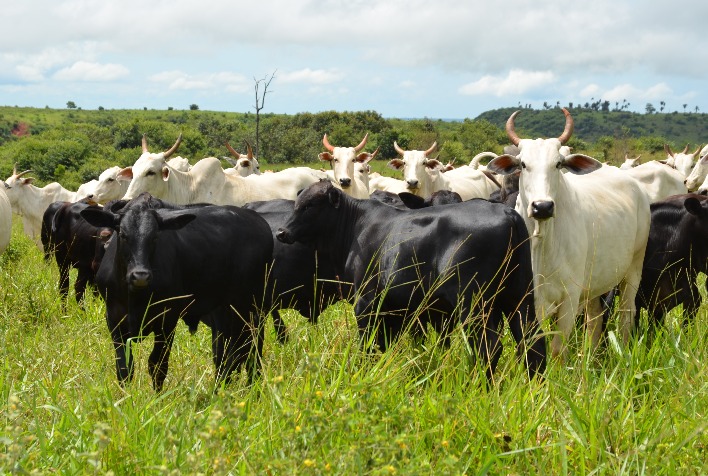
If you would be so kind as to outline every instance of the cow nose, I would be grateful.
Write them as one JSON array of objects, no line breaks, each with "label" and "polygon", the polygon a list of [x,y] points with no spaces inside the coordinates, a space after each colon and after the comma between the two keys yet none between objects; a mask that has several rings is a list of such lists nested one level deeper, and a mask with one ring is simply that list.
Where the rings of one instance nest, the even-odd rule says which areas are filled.
[{"label": "cow nose", "polygon": [[351,179],[349,178],[340,178],[339,181],[341,186],[344,187],[349,187],[351,184]]},{"label": "cow nose", "polygon": [[285,229],[281,228],[276,232],[276,238],[281,242],[288,244],[292,244],[292,241],[289,235]]},{"label": "cow nose", "polygon": [[419,181],[417,180],[407,180],[407,187],[410,189],[414,189],[418,187]]},{"label": "cow nose", "polygon": [[554,201],[544,200],[546,201],[536,201],[532,202],[532,217],[538,219],[545,219],[553,217],[554,213]]},{"label": "cow nose", "polygon": [[132,270],[129,275],[129,282],[131,286],[140,288],[148,286],[151,280],[151,273],[147,270]]},{"label": "cow nose", "polygon": [[703,195],[708,195],[708,189],[699,189],[697,192],[698,194]]}]

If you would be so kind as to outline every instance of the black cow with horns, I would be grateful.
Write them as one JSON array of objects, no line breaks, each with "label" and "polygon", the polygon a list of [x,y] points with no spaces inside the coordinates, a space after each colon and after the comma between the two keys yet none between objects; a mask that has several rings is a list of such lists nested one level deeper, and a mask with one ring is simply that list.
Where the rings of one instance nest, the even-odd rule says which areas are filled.
[{"label": "black cow with horns", "polygon": [[540,335],[534,309],[532,272],[528,233],[521,216],[504,205],[478,200],[414,210],[400,210],[373,200],[353,200],[327,181],[308,186],[297,198],[292,216],[276,235],[279,240],[288,243],[300,242],[314,246],[318,252],[331,260],[337,273],[344,281],[353,283],[355,294],[354,309],[363,343],[372,340],[382,350],[406,328],[421,337],[429,324],[443,336],[446,345],[454,325],[461,322],[469,334],[469,344],[482,357],[490,381],[501,352],[500,333],[506,316],[519,353],[523,354],[530,376],[545,371],[546,342]]},{"label": "black cow with horns", "polygon": [[95,226],[112,228],[116,231],[108,244],[96,277],[96,283],[106,303],[106,319],[115,346],[117,375],[121,383],[131,379],[133,374],[133,364],[127,342],[155,333],[154,346],[149,358],[149,370],[155,391],[161,390],[168,371],[168,362],[176,325],[181,317],[193,332],[201,321],[211,328],[213,357],[218,380],[228,381],[233,371],[246,364],[250,382],[258,371],[262,346],[261,308],[263,304],[267,270],[273,252],[273,240],[267,223],[255,211],[229,206],[171,206],[145,193],[128,202],[119,202],[111,208],[102,210],[86,209],[81,215]]}]

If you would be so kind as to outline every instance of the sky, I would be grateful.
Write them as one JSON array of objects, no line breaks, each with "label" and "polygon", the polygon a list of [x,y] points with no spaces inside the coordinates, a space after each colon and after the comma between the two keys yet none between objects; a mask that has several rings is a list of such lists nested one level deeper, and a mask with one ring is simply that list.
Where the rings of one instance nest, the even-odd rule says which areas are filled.
[{"label": "sky", "polygon": [[[26,0],[4,3],[0,17],[0,105],[65,108],[70,100],[81,109],[187,109],[195,103],[200,110],[255,112],[257,83],[263,113],[286,113],[373,110],[388,118],[473,119],[486,110],[505,107],[581,104],[601,99],[610,101],[612,107],[629,103],[627,110],[644,113],[648,102],[665,112],[708,112],[708,2],[641,0],[595,0],[583,2],[540,0],[475,1],[471,0],[265,0],[245,2],[241,0]],[[270,80],[266,96],[262,97],[266,80]]]}]

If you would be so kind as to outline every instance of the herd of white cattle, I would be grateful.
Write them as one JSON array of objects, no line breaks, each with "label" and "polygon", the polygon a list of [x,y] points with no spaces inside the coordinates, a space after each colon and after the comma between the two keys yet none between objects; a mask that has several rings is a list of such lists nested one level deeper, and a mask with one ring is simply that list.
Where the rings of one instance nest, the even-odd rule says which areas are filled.
[{"label": "herd of white cattle", "polygon": [[[42,188],[33,185],[30,171],[14,172],[0,188],[0,253],[9,244],[12,213],[22,217],[24,230],[41,248],[40,233],[43,212],[55,201],[74,202],[89,196],[101,204],[118,199],[131,199],[143,192],[176,204],[203,203],[241,206],[250,202],[282,198],[295,199],[299,191],[320,180],[329,180],[353,198],[366,199],[376,190],[398,193],[405,192],[427,198],[440,189],[457,192],[464,201],[474,198],[488,199],[492,193],[499,190],[504,176],[520,172],[516,211],[525,219],[531,239],[538,316],[555,316],[559,331],[552,341],[553,355],[562,354],[564,338],[570,334],[576,316],[584,309],[590,336],[595,343],[600,335],[600,295],[620,285],[620,334],[627,340],[635,312],[634,297],[641,275],[642,264],[650,223],[650,204],[670,196],[695,191],[708,192],[708,145],[689,153],[688,146],[678,154],[665,145],[666,160],[640,163],[638,158],[627,158],[621,168],[608,165],[582,154],[573,154],[565,144],[573,132],[573,119],[565,108],[566,128],[558,139],[520,139],[514,131],[515,112],[507,123],[507,133],[514,146],[501,156],[486,151],[479,154],[467,165],[452,168],[433,157],[437,143],[426,150],[405,150],[393,143],[399,157],[389,161],[388,166],[402,173],[401,179],[373,174],[368,164],[379,152],[365,152],[368,134],[354,147],[332,146],[325,134],[319,159],[332,165],[329,171],[294,166],[278,172],[261,172],[251,146],[244,155],[226,145],[233,158],[222,157],[233,166],[224,170],[220,158],[207,157],[190,166],[188,159],[173,157],[182,141],[181,135],[170,149],[157,153],[149,152],[145,136],[142,143],[142,154],[131,167],[111,167],[75,192],[67,190],[58,183],[51,183]],[[486,167],[478,164],[482,157],[493,158]]]}]

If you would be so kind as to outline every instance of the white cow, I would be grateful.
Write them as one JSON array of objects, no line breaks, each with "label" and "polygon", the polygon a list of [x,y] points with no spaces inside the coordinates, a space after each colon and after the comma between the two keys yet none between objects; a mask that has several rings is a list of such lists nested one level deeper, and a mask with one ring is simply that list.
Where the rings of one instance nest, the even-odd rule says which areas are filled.
[{"label": "white cow", "polygon": [[326,133],[323,138],[323,144],[328,151],[319,154],[319,159],[330,163],[332,168],[334,179],[334,183],[337,187],[341,188],[344,193],[354,198],[361,199],[369,198],[370,194],[368,185],[361,181],[355,172],[355,163],[359,163],[368,164],[378,153],[378,147],[373,153],[361,152],[366,144],[368,137],[368,132],[356,147],[337,147],[330,145]]},{"label": "white cow", "polygon": [[119,172],[118,178],[132,180],[123,198],[131,199],[143,192],[148,192],[156,197],[176,204],[205,203],[241,206],[249,202],[276,199],[276,198],[295,199],[299,191],[316,182],[327,178],[325,173],[306,167],[295,167],[272,173],[245,177],[225,174],[218,158],[210,157],[200,160],[186,172],[176,170],[169,165],[162,154],[154,154],[148,156],[144,153],[132,167],[126,167]]},{"label": "white cow", "polygon": [[640,165],[641,163],[640,161],[641,155],[638,155],[638,156],[634,158],[630,158],[626,153],[624,161],[619,167],[620,170],[629,170]]},{"label": "white cow", "polygon": [[700,144],[695,152],[688,154],[688,143],[682,152],[678,153],[673,152],[668,144],[665,144],[665,150],[667,154],[666,164],[667,164],[677,169],[683,176],[685,180],[690,174],[694,165],[694,161],[701,148]]},{"label": "white cow", "polygon": [[225,173],[238,175],[245,177],[253,174],[257,175],[261,175],[260,166],[258,160],[254,157],[252,148],[248,142],[246,142],[247,150],[247,154],[241,154],[238,152],[227,142],[225,145],[234,158],[226,157],[222,157],[233,166],[224,170]]},{"label": "white cow", "polygon": [[387,176],[384,176],[378,173],[372,173],[369,178],[369,189],[371,193],[375,190],[379,190],[399,194],[397,193],[409,192],[406,182],[402,180]]},{"label": "white cow", "polygon": [[24,232],[37,243],[38,247],[43,248],[41,243],[40,234],[43,214],[48,206],[55,201],[76,201],[76,192],[69,191],[56,182],[51,183],[42,188],[32,185],[33,178],[22,176],[32,171],[28,170],[19,173],[13,168],[13,173],[5,182],[5,191],[14,213],[22,216]]},{"label": "white cow", "polygon": [[12,218],[12,208],[8,197],[6,193],[4,187],[0,187],[0,254],[7,248],[11,238]]},{"label": "white cow", "polygon": [[437,145],[437,141],[428,149],[424,151],[413,150],[405,151],[394,141],[394,148],[402,157],[389,161],[388,166],[396,170],[402,170],[408,191],[423,198],[429,198],[435,192],[441,190],[450,190],[458,193],[464,201],[473,198],[488,198],[492,192],[500,188],[491,178],[491,172],[484,170],[477,170],[467,164],[444,172],[442,163],[436,159],[428,158]]},{"label": "white cow", "polygon": [[622,171],[638,181],[647,194],[651,203],[663,200],[672,195],[683,194],[688,192],[685,184],[683,175],[676,169],[666,164],[656,161],[651,161]]},{"label": "white cow", "polygon": [[706,189],[703,185],[708,175],[708,144],[701,151],[699,155],[701,157],[697,161],[691,172],[688,176],[685,183],[689,191],[694,191],[700,188]]},{"label": "white cow", "polygon": [[[596,344],[600,337],[602,309],[599,298],[620,283],[621,315],[619,330],[623,340],[628,340],[636,311],[635,297],[641,277],[643,260],[650,226],[650,207],[647,195],[635,180],[616,168],[602,167],[599,161],[581,154],[561,155],[558,150],[571,136],[574,123],[569,112],[563,108],[566,119],[565,130],[558,139],[521,139],[515,134],[514,121],[520,111],[513,113],[506,124],[507,135],[520,150],[517,156],[505,154],[491,161],[487,167],[501,174],[509,174],[520,169],[520,189],[515,209],[524,218],[530,234],[536,308],[538,319],[549,318],[556,323],[559,331],[552,340],[552,352],[555,357],[567,353],[566,340],[572,331],[578,311],[585,308],[587,326],[592,342]],[[571,173],[561,173],[564,168]]]}]

